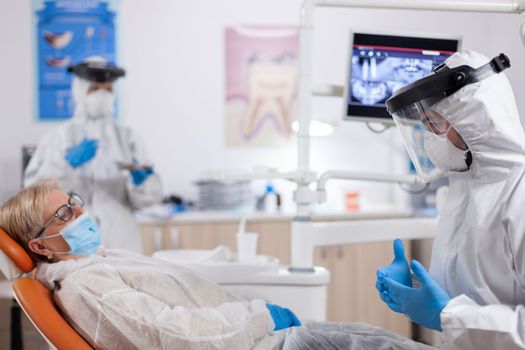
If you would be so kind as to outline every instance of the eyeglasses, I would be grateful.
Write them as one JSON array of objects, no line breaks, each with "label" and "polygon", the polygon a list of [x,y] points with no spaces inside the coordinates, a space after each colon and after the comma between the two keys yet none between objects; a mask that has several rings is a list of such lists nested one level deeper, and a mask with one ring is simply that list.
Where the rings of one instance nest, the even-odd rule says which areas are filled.
[{"label": "eyeglasses", "polygon": [[451,126],[449,122],[443,117],[438,113],[431,110],[426,110],[421,113],[421,120],[430,131],[437,135],[441,135],[445,134],[449,131]]},{"label": "eyeglasses", "polygon": [[58,219],[62,222],[66,222],[70,221],[73,217],[73,207],[77,207],[84,208],[84,202],[82,198],[78,194],[71,192],[69,195],[68,203],[61,205],[51,217],[40,230],[36,233],[35,238],[39,238],[43,234],[45,230],[51,223],[54,219]]}]

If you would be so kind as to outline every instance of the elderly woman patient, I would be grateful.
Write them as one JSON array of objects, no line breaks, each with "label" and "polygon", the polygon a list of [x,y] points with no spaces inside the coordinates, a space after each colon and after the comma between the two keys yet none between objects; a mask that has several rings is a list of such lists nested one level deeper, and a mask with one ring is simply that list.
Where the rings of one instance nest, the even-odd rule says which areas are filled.
[{"label": "elderly woman patient", "polygon": [[63,193],[52,181],[31,186],[9,199],[0,209],[0,226],[14,238],[38,263],[35,277],[53,291],[55,301],[73,327],[96,349],[431,349],[426,346],[374,327],[360,324],[339,324],[324,322],[300,322],[290,310],[257,299],[247,300],[233,294],[187,269],[164,261],[121,250],[111,250],[100,247],[99,228],[84,207],[80,195]]}]

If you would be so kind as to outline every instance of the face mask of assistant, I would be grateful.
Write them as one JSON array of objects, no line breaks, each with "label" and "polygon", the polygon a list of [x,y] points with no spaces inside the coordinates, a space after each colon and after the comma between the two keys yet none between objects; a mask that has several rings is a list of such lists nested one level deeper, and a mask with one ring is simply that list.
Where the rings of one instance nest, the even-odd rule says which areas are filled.
[{"label": "face mask of assistant", "polygon": [[89,93],[86,98],[86,111],[88,116],[93,119],[98,119],[112,116],[114,111],[114,97],[113,93],[104,89],[99,89]]}]

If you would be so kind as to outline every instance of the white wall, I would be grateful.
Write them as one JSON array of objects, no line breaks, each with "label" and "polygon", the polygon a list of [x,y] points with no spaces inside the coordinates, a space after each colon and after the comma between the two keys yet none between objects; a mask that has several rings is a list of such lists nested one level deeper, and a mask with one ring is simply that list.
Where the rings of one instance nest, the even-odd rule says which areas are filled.
[{"label": "white wall", "polygon": [[[120,61],[129,73],[121,84],[123,122],[133,127],[146,141],[155,163],[165,182],[166,191],[194,197],[196,192],[191,182],[210,169],[248,169],[257,164],[267,164],[291,171],[295,166],[295,148],[258,148],[238,149],[225,147],[224,133],[224,27],[233,24],[298,24],[300,0],[191,0],[154,0],[144,1],[122,0],[120,15]],[[494,55],[504,51],[512,59],[513,67],[507,73],[514,87],[520,110],[525,117],[525,84],[524,49],[518,37],[519,24],[525,20],[524,15],[504,15],[322,8],[316,11],[315,31],[314,80],[321,83],[343,84],[349,28],[354,27],[376,30],[463,34],[463,46]],[[30,1],[0,0],[0,64],[3,82],[0,86],[0,114],[3,122],[0,131],[0,201],[19,189],[21,148],[21,144],[37,142],[44,133],[57,125],[34,123],[32,111],[34,75],[32,68],[32,21]],[[400,173],[405,165],[401,145],[394,129],[378,136],[370,133],[362,123],[340,123],[333,136],[312,140],[312,166],[317,172],[335,168]],[[395,186],[360,183],[343,183],[335,181],[328,186],[331,202],[340,202],[340,189],[360,189],[364,201],[399,200],[399,192]],[[314,114],[337,121],[342,108],[340,99],[315,100]],[[279,183],[287,189],[292,187]]]}]

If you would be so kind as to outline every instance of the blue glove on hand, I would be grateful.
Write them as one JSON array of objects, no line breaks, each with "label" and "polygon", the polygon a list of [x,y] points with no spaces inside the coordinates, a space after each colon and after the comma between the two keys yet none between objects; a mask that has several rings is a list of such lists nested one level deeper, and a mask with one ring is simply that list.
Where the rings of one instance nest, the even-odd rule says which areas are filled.
[{"label": "blue glove on hand", "polygon": [[411,268],[415,276],[420,283],[420,288],[413,288],[405,286],[387,277],[384,280],[387,294],[400,311],[410,317],[412,321],[418,324],[431,329],[442,331],[440,319],[441,312],[448,303],[450,299],[448,295],[435,281],[418,261],[414,260],[411,263]]},{"label": "blue glove on hand", "polygon": [[94,139],[84,139],[81,143],[73,147],[69,148],[66,154],[65,159],[74,169],[89,161],[95,156],[98,146],[98,141]]},{"label": "blue glove on hand", "polygon": [[154,172],[153,168],[149,168],[145,169],[135,170],[130,170],[130,172],[132,179],[132,183],[136,186],[140,186],[150,175],[154,173]]},{"label": "blue glove on hand", "polygon": [[301,326],[301,323],[294,313],[290,310],[286,308],[283,308],[277,305],[271,304],[266,304],[266,306],[269,310],[275,324],[274,330],[279,330],[295,326]]},{"label": "blue glove on hand", "polygon": [[396,304],[392,302],[386,291],[384,280],[387,277],[407,287],[412,287],[412,281],[410,268],[406,259],[403,244],[399,238],[393,241],[394,259],[391,264],[385,267],[378,269],[376,274],[377,278],[376,283],[376,287],[382,300],[395,312],[401,312],[398,308]]}]

